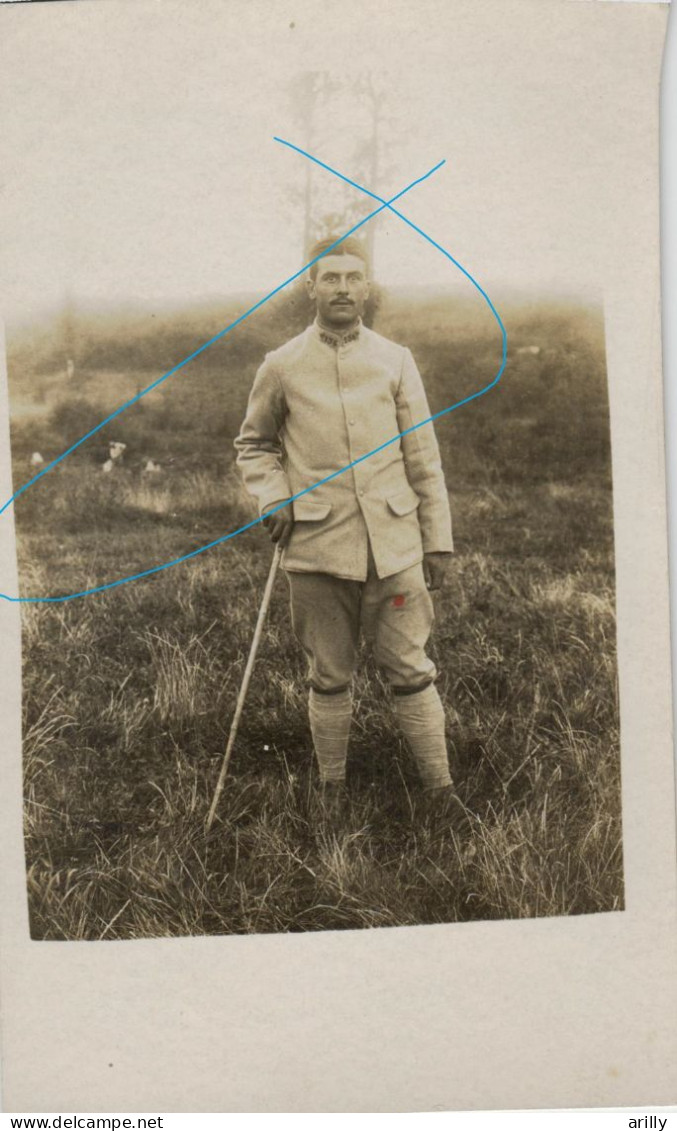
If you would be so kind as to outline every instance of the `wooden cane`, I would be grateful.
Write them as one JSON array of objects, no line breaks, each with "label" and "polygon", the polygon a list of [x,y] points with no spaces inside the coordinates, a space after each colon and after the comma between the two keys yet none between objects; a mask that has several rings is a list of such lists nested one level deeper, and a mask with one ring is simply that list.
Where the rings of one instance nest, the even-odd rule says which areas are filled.
[{"label": "wooden cane", "polygon": [[206,832],[210,830],[225,781],[231,756],[235,741],[254,664],[271,598],[282,549],[278,542],[275,549],[257,621],[252,643],[232,721],[227,744],[220,773],[206,823]]}]

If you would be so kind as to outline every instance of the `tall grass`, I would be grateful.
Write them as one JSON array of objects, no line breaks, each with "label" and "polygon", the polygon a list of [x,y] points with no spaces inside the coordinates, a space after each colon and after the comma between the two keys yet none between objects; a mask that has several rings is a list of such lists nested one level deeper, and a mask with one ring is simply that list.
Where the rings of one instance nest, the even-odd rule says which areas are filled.
[{"label": "tall grass", "polygon": [[[356,718],[351,747],[349,811],[341,828],[324,823],[314,807],[315,774],[306,719],[303,660],[291,634],[284,581],[279,582],[223,800],[210,835],[203,831],[264,583],[269,552],[263,537],[251,535],[152,581],[63,606],[24,606],[26,838],[32,931],[35,938],[126,938],[171,935],[336,929],[609,911],[622,907],[622,867],[611,550],[597,527],[569,551],[566,571],[558,552],[590,498],[605,512],[600,489],[565,490],[557,488],[473,491],[455,499],[459,539],[463,545],[481,514],[487,548],[457,554],[452,585],[439,599],[433,652],[441,670],[454,776],[474,816],[467,846],[421,808],[416,772],[397,733],[383,682],[366,655],[356,683]],[[76,582],[84,569],[82,540],[38,568],[35,564],[55,534],[22,536],[22,554],[32,565],[30,588],[34,593]],[[107,558],[94,542],[101,570],[121,573],[140,560],[136,535],[106,539]],[[166,515],[153,548],[158,555],[181,549],[186,517]],[[513,549],[514,529],[525,512],[539,528],[537,550],[532,556]]]},{"label": "tall grass", "polygon": [[[306,708],[304,659],[291,631],[284,579],[278,582],[222,802],[209,836],[205,826],[270,560],[270,547],[259,529],[142,582],[63,605],[23,605],[25,836],[31,932],[40,939],[119,939],[180,935],[318,930],[594,913],[623,907],[612,512],[608,420],[600,320],[580,309],[507,311],[512,346],[537,343],[540,354],[513,355],[499,389],[437,427],[454,513],[456,549],[450,586],[439,597],[431,651],[440,671],[453,775],[473,817],[464,843],[423,805],[415,769],[395,726],[388,691],[365,651],[356,681],[347,814],[337,826],[318,807]],[[22,497],[17,506],[22,595],[57,595],[101,585],[187,553],[241,525],[252,515],[232,466],[232,443],[257,361],[289,328],[284,303],[159,397],[111,425]],[[34,397],[39,414],[20,415],[12,426],[16,486],[30,477],[33,449],[51,459],[107,413],[109,380],[118,379],[126,395],[148,379],[154,344],[136,327],[122,359],[120,329],[112,323],[83,330],[76,391],[52,373],[54,343],[13,355],[12,385],[14,400]],[[434,411],[483,384],[495,369],[496,341],[468,312],[450,326],[447,307],[383,302],[380,328],[414,346]],[[153,365],[179,360],[169,353],[200,328],[179,319]],[[110,476],[101,471],[110,438],[128,443],[124,461]],[[157,476],[142,473],[148,457],[163,463]]]}]

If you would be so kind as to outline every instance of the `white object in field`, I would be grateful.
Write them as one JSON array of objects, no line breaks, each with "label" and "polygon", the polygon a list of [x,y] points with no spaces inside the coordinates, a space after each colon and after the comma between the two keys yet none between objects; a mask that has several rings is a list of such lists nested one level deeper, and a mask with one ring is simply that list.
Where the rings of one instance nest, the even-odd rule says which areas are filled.
[{"label": "white object in field", "polygon": [[114,464],[112,459],[106,460],[102,466],[102,471],[105,473],[109,473],[113,471]]},{"label": "white object in field", "polygon": [[143,473],[157,473],[161,471],[161,465],[153,460],[152,459],[148,459],[143,469]]},{"label": "white object in field", "polygon": [[539,355],[541,351],[541,347],[534,345],[526,346],[517,348],[517,353],[522,355],[527,354],[535,356]]},{"label": "white object in field", "polygon": [[109,453],[111,460],[115,461],[121,458],[127,446],[125,443],[117,442],[109,442]]},{"label": "white object in field", "polygon": [[34,467],[39,467],[43,465],[45,461],[40,452],[36,452],[38,451],[32,453],[30,460],[30,464]]},{"label": "white object in field", "polygon": [[74,375],[75,369],[74,363],[73,359],[69,358],[66,365],[67,373],[67,378],[72,379]]}]

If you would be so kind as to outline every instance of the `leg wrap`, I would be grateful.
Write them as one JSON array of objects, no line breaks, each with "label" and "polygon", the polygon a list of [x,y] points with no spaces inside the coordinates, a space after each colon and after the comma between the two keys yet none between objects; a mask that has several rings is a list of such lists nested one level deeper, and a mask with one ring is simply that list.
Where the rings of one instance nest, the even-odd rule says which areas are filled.
[{"label": "leg wrap", "polygon": [[311,689],[309,697],[309,719],[321,782],[343,782],[345,778],[348,743],[352,716],[352,696],[349,689],[333,694],[321,694]]},{"label": "leg wrap", "polygon": [[451,784],[445,735],[445,720],[443,707],[436,687],[432,684],[415,694],[395,696],[394,707],[399,724],[416,760],[424,789],[437,789]]}]

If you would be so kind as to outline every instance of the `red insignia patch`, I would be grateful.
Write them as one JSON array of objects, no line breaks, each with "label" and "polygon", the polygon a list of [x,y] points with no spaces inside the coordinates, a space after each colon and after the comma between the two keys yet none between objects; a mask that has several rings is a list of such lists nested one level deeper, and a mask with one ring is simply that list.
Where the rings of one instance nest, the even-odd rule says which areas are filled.
[{"label": "red insignia patch", "polygon": [[397,608],[404,606],[405,602],[405,597],[403,594],[399,594],[394,596],[392,602],[393,606]]}]

